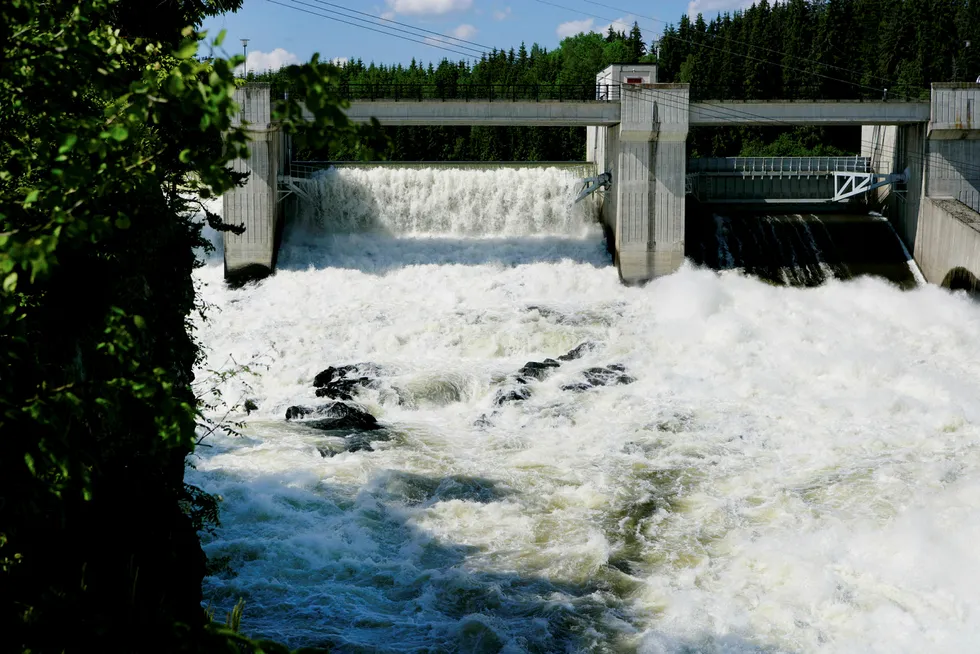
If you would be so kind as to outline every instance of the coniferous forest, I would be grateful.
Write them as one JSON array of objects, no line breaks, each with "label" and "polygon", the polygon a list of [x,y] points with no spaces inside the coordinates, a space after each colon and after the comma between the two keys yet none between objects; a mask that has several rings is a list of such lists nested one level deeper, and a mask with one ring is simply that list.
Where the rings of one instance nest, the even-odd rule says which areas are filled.
[{"label": "coniferous forest", "polygon": [[[659,40],[647,45],[637,24],[627,33],[581,34],[564,39],[556,49],[550,51],[538,45],[490,51],[474,64],[446,59],[439,62],[389,65],[352,59],[341,72],[354,97],[374,86],[380,93],[396,84],[407,94],[413,85],[427,85],[427,92],[462,97],[467,89],[515,87],[526,94],[533,85],[562,85],[571,96],[594,83],[596,73],[612,63],[658,63],[660,82],[690,82],[692,101],[715,99],[927,99],[931,82],[974,81],[980,74],[980,0],[795,0],[772,4],[764,0],[746,9],[709,18],[683,16],[677,24],[668,26]],[[585,134],[582,128],[472,127],[389,128],[392,144],[386,154],[392,160],[581,160],[585,152]],[[859,148],[859,135],[855,129],[798,128],[788,133],[783,128],[694,129],[688,139],[691,156],[770,156],[854,154]],[[309,158],[343,160],[353,154],[341,151],[303,153]],[[255,76],[256,81],[269,81],[285,91],[284,72]]]}]

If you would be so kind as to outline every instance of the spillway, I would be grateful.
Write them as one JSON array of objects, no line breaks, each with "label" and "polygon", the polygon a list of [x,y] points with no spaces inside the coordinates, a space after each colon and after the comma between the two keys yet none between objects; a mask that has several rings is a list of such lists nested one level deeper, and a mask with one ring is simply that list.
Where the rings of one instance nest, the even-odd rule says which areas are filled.
[{"label": "spillway", "polygon": [[[800,264],[757,264],[746,243],[776,229],[720,216],[705,228],[704,267],[691,264],[640,289],[622,286],[588,207],[574,205],[575,175],[557,170],[446,171],[349,169],[318,179],[313,205],[286,229],[276,275],[236,290],[223,284],[220,257],[196,273],[211,319],[196,326],[209,356],[197,382],[216,385],[230,403],[255,402],[242,436],[213,433],[192,458],[187,480],[221,496],[222,524],[203,540],[212,568],[203,592],[220,616],[244,597],[243,631],[300,646],[328,646],[339,652],[875,652],[968,651],[980,640],[980,557],[975,546],[980,534],[980,351],[975,343],[980,307],[964,295],[864,276],[849,280],[829,255],[799,262],[809,246],[784,244]],[[323,404],[313,384],[321,370],[356,363],[354,402],[378,419],[382,429],[351,435],[284,418],[288,408]],[[830,253],[817,223],[777,218]],[[222,382],[207,372],[238,365],[250,370]],[[777,285],[753,275],[769,265]]]}]

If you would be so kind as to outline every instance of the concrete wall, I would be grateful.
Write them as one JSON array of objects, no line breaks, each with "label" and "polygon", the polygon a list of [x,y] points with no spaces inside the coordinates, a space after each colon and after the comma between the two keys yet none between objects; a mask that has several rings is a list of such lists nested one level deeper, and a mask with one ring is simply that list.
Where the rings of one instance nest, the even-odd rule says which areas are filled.
[{"label": "concrete wall", "polygon": [[929,103],[893,101],[885,102],[831,101],[801,102],[777,101],[722,101],[695,103],[690,104],[690,126],[756,125],[801,125],[844,126],[855,125],[924,123],[929,120],[930,107]]},{"label": "concrete wall", "polygon": [[975,114],[980,106],[980,84],[933,84],[931,99],[931,118],[925,140],[924,174],[921,179],[922,194],[915,234],[914,256],[927,281],[949,287],[977,291],[980,274],[980,161],[980,118]]},{"label": "concrete wall", "polygon": [[[440,125],[527,126],[611,126],[621,122],[621,104],[614,99],[605,102],[557,101],[473,101],[453,100],[439,101],[385,100],[352,102],[346,114],[356,122],[366,122],[375,117],[384,124],[398,126]],[[690,115],[688,125],[694,126],[767,125],[899,125],[928,122],[930,114],[930,103],[893,101],[885,102],[835,101],[809,102],[768,101],[720,101],[689,104]]]},{"label": "concrete wall", "polygon": [[[928,153],[926,191],[930,197],[952,198],[958,200],[976,211],[980,211],[980,140],[957,140],[935,139],[931,137],[936,132],[931,132]],[[980,136],[980,127],[975,132]]]},{"label": "concrete wall", "polygon": [[223,196],[223,222],[233,225],[245,224],[245,232],[240,235],[224,232],[224,254],[225,278],[230,280],[264,276],[274,271],[276,238],[281,213],[278,198],[278,176],[284,159],[283,154],[284,141],[279,130],[271,122],[271,98],[268,86],[249,86],[236,90],[235,100],[243,108],[235,123],[245,126],[250,139],[248,159],[235,159],[231,167],[237,172],[250,173],[246,185],[228,192]]},{"label": "concrete wall", "polygon": [[504,99],[495,102],[450,100],[442,101],[354,101],[346,112],[348,117],[355,122],[368,122],[373,116],[383,124],[394,126],[450,125],[467,126],[569,126],[614,125],[620,122],[620,106],[618,102],[544,101],[540,102],[526,101],[513,102]]},{"label": "concrete wall", "polygon": [[972,291],[978,291],[976,281],[980,276],[980,214],[956,200],[927,198],[922,199],[919,220],[919,228],[914,257],[927,281],[950,288],[966,288]]},{"label": "concrete wall", "polygon": [[616,251],[620,275],[625,283],[640,283],[675,271],[683,263],[684,253],[686,154],[689,111],[689,86],[684,84],[657,84],[632,87],[624,86],[622,90],[622,120],[619,131],[619,154],[614,184],[616,192]]}]

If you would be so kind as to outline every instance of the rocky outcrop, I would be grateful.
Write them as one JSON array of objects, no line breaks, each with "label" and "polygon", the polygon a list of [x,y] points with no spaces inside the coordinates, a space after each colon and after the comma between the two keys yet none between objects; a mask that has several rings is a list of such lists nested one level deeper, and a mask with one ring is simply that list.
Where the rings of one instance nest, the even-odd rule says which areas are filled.
[{"label": "rocky outcrop", "polygon": [[587,353],[596,349],[596,344],[591,342],[584,342],[567,353],[558,357],[558,360],[564,362],[579,359]]},{"label": "rocky outcrop", "polygon": [[337,367],[331,366],[317,374],[314,379],[313,385],[316,389],[316,397],[348,401],[352,401],[360,388],[372,388],[377,387],[379,377],[382,373],[381,367],[371,363],[361,363]]},{"label": "rocky outcrop", "polygon": [[289,407],[286,412],[286,420],[295,422],[311,428],[325,431],[344,430],[372,431],[382,429],[374,416],[358,406],[344,402],[337,401],[315,407],[297,406]]},{"label": "rocky outcrop", "polygon": [[562,386],[562,390],[579,392],[602,386],[630,384],[636,380],[626,372],[626,367],[620,364],[612,364],[604,367],[595,367],[587,369],[583,373],[583,381],[567,384]]},{"label": "rocky outcrop", "polygon": [[507,385],[499,390],[495,396],[494,401],[494,406],[501,406],[508,403],[525,401],[531,397],[532,391],[529,385],[531,380],[541,381],[545,379],[564,362],[581,358],[585,354],[595,349],[595,343],[585,341],[572,350],[556,359],[548,358],[541,362],[529,361],[513,376],[509,378]]}]

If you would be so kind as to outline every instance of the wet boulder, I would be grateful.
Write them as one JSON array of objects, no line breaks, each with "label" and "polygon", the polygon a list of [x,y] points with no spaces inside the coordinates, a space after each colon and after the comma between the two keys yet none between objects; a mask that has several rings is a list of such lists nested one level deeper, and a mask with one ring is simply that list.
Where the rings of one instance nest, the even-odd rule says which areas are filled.
[{"label": "wet boulder", "polygon": [[497,406],[501,406],[509,402],[514,402],[525,401],[531,397],[531,389],[524,383],[520,383],[516,386],[499,390],[493,403]]},{"label": "wet boulder", "polygon": [[542,362],[537,362],[531,361],[526,363],[518,372],[519,378],[532,378],[538,380],[543,380],[549,375],[552,369],[560,366],[559,362],[553,359],[546,359]]},{"label": "wet boulder", "polygon": [[316,389],[316,396],[329,399],[351,401],[359,388],[372,388],[377,387],[379,377],[382,373],[382,367],[372,363],[361,363],[336,367],[331,366],[317,374],[314,379],[313,385]]},{"label": "wet boulder", "polygon": [[596,344],[592,342],[584,342],[565,354],[558,357],[558,360],[563,362],[566,361],[577,360],[587,353],[596,349]]},{"label": "wet boulder", "polygon": [[315,407],[295,406],[289,407],[286,412],[286,421],[294,421],[315,429],[328,431],[333,430],[351,430],[370,431],[382,429],[375,417],[365,410],[355,405],[337,401]]},{"label": "wet boulder", "polygon": [[604,367],[594,367],[588,369],[583,372],[584,381],[576,382],[564,385],[560,388],[567,391],[580,392],[601,386],[622,385],[634,383],[635,378],[626,373],[626,367],[620,364],[612,364]]}]

